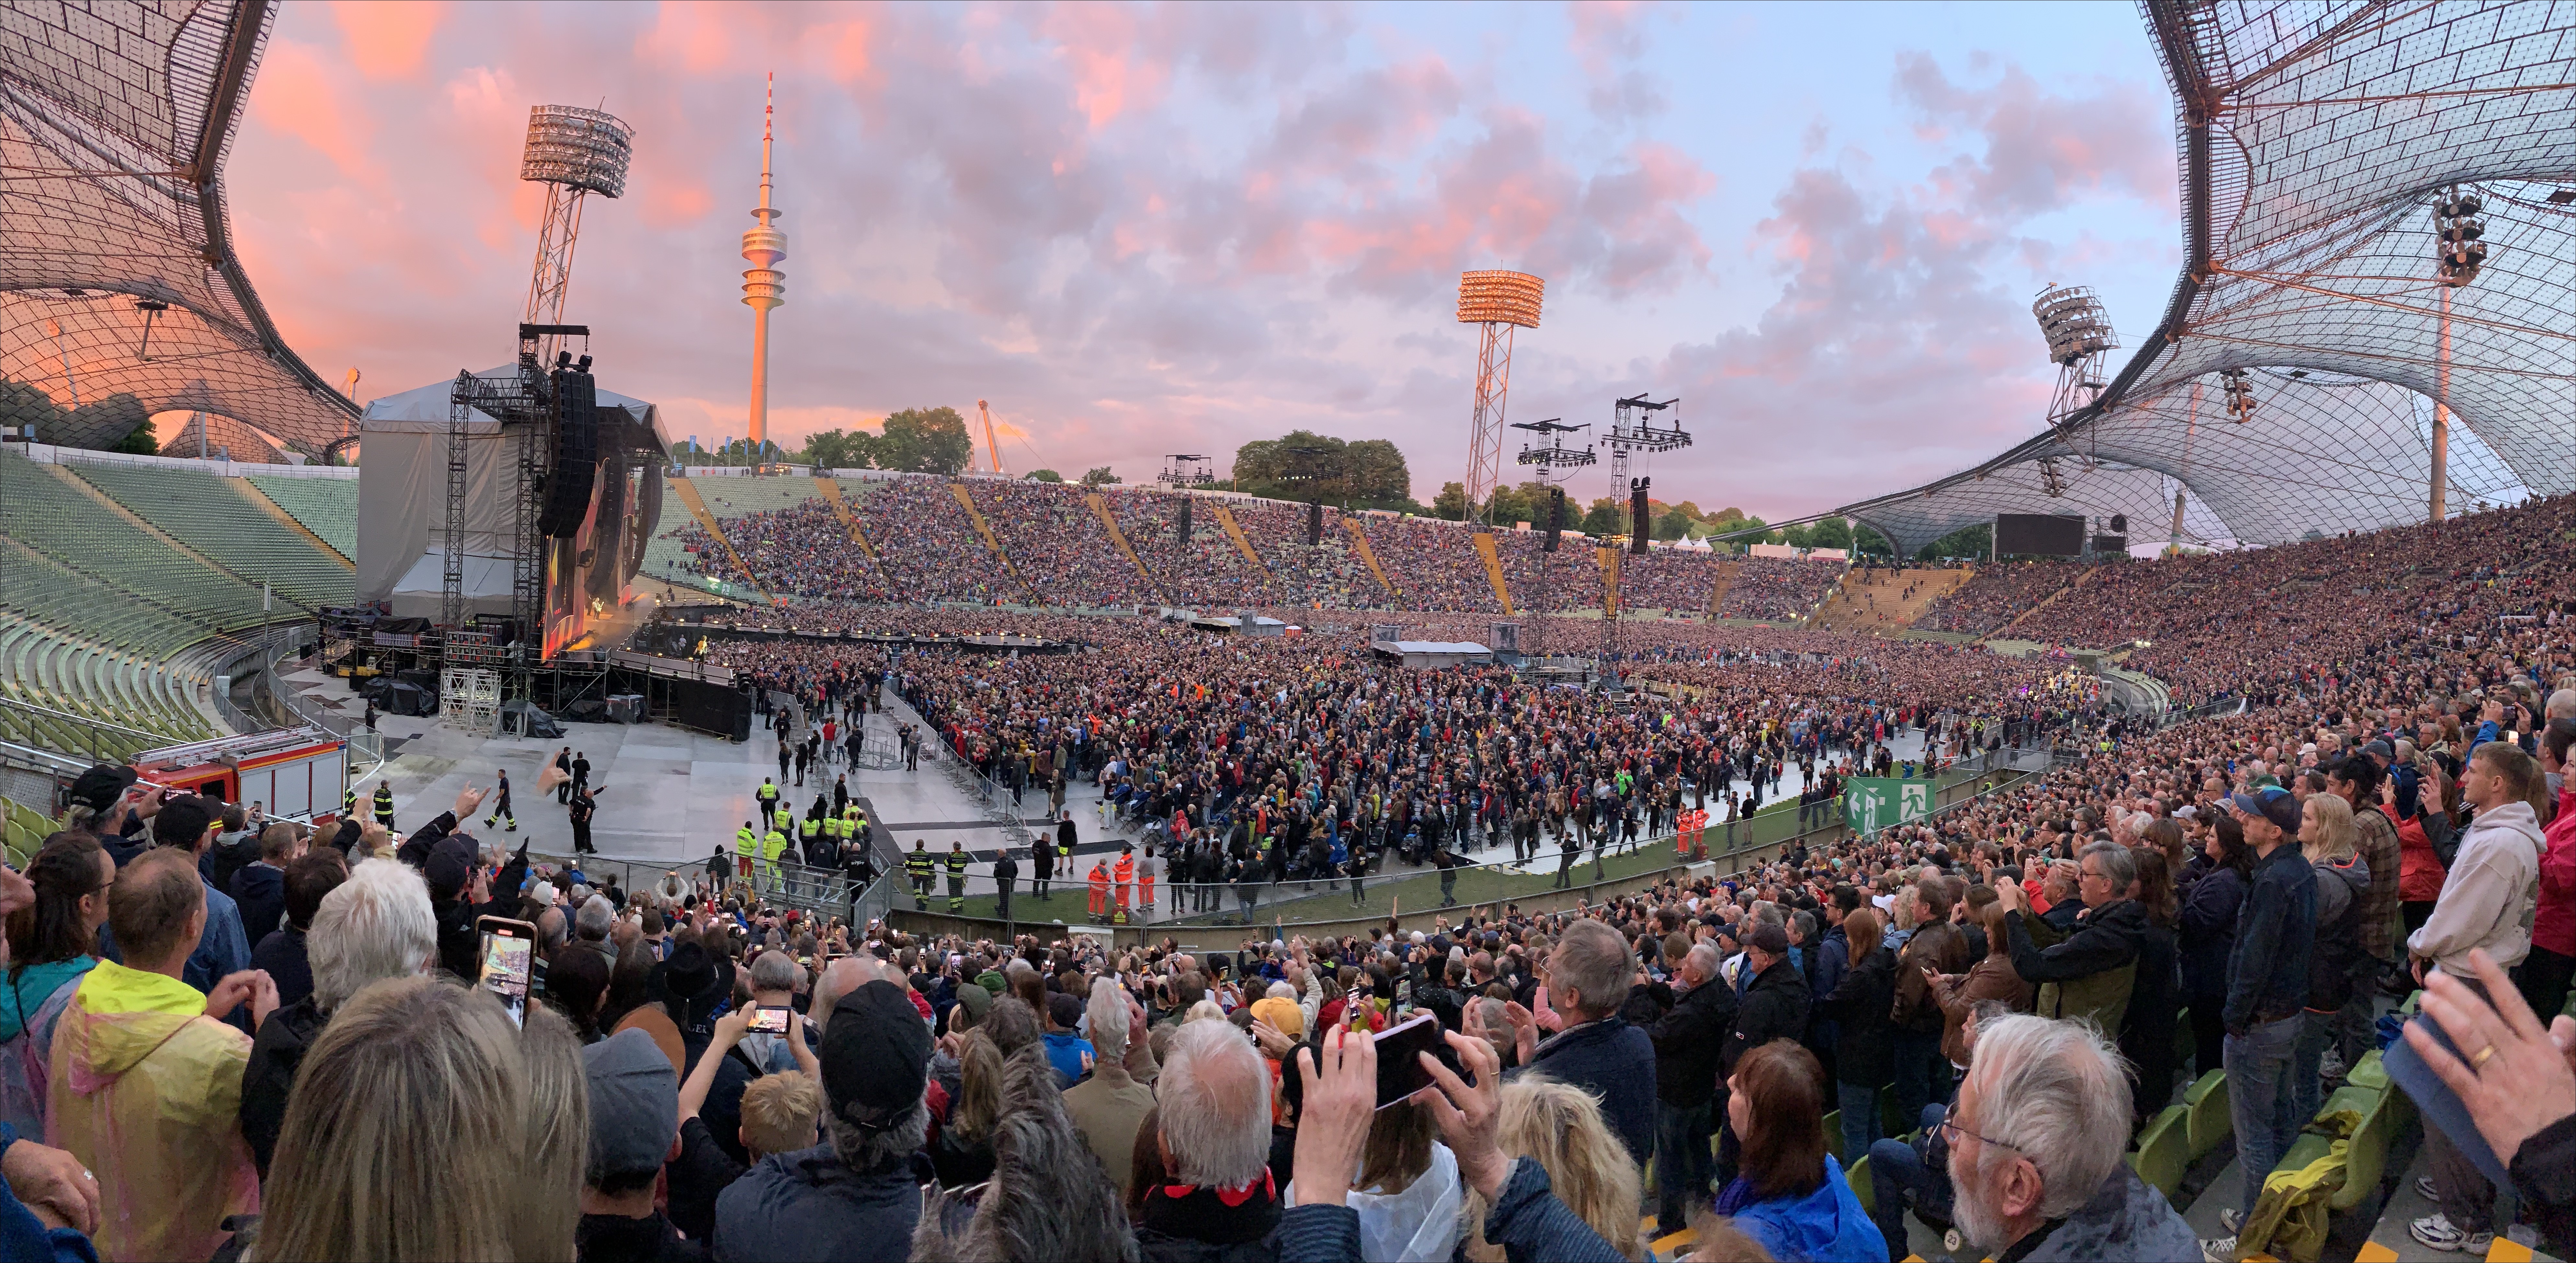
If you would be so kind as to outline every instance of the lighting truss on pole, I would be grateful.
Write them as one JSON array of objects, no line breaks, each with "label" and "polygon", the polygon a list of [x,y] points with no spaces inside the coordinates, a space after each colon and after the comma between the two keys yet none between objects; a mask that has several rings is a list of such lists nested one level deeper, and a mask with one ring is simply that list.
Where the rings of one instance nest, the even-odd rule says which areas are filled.
[{"label": "lighting truss on pole", "polygon": [[1515,329],[1539,325],[1545,283],[1538,277],[1514,271],[1490,270],[1461,273],[1457,320],[1481,326],[1466,482],[1466,509],[1469,521],[1489,528],[1492,523],[1491,501],[1500,477],[1500,454]]},{"label": "lighting truss on pole", "polygon": [[2473,282],[2488,257],[2488,247],[2483,243],[2482,200],[2474,191],[2464,193],[2454,184],[2433,207],[2436,236],[2436,276],[2440,301],[2437,376],[2432,427],[2430,436],[2429,519],[2438,525],[2446,516],[2452,326],[2452,291]]},{"label": "lighting truss on pole", "polygon": [[1543,503],[1532,507],[1544,536],[1533,618],[1523,627],[1524,654],[1533,657],[1543,656],[1548,619],[1556,612],[1552,598],[1553,554],[1557,552],[1565,514],[1565,497],[1562,485],[1574,469],[1595,465],[1598,456],[1590,445],[1572,449],[1564,444],[1565,436],[1588,428],[1587,424],[1567,424],[1557,417],[1533,423],[1512,423],[1511,427],[1540,435],[1547,445],[1525,444],[1516,458],[1516,464],[1535,467],[1535,479],[1546,492]]},{"label": "lighting truss on pole", "polygon": [[1166,467],[1157,475],[1156,482],[1178,489],[1210,485],[1216,481],[1209,457],[1201,454],[1168,454],[1166,458]]},{"label": "lighting truss on pole", "polygon": [[[1678,397],[1658,403],[1644,394],[1615,400],[1613,424],[1605,440],[1611,449],[1614,490],[1625,490],[1630,502],[1629,551],[1642,555],[1648,552],[1652,531],[1648,507],[1649,476],[1629,477],[1627,471],[1631,452],[1654,454],[1692,446],[1692,436],[1679,424]],[[1622,606],[1617,579],[1618,558],[1607,549],[1602,555],[1604,586],[1603,614],[1599,650],[1599,674],[1607,687],[1617,688],[1616,666],[1622,651],[1620,627]],[[1658,414],[1672,410],[1669,426],[1657,425]]]},{"label": "lighting truss on pole", "polygon": [[[585,195],[594,192],[611,199],[621,198],[631,155],[632,127],[603,111],[567,106],[532,106],[520,179],[546,187],[546,201],[523,323],[547,326],[561,323]],[[537,363],[550,364],[560,341],[549,337],[538,348]]]},{"label": "lighting truss on pole", "polygon": [[2047,342],[2049,359],[2060,368],[2046,420],[2053,429],[2063,430],[2070,417],[2095,403],[2108,384],[2104,366],[2107,353],[2120,347],[2104,307],[2091,287],[2050,286],[2042,290],[2032,306],[2033,314]]}]

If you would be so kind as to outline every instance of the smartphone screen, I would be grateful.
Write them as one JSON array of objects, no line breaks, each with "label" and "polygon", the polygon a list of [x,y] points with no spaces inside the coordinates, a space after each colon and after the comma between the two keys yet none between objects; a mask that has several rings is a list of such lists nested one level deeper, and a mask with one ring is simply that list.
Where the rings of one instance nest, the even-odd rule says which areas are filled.
[{"label": "smartphone screen", "polygon": [[1422,1066],[1416,1054],[1427,1052],[1464,1081],[1468,1076],[1452,1048],[1445,1042],[1436,1014],[1424,1011],[1375,1037],[1378,1078],[1376,1108],[1383,1109],[1404,1100],[1433,1083],[1430,1073]]},{"label": "smartphone screen", "polygon": [[748,1029],[753,1032],[782,1035],[787,1033],[792,1011],[789,1007],[762,1006],[755,1010],[752,1021]]},{"label": "smartphone screen", "polygon": [[480,940],[479,985],[499,996],[514,1023],[523,1025],[532,973],[534,927],[526,921],[486,916],[478,919],[477,927]]}]

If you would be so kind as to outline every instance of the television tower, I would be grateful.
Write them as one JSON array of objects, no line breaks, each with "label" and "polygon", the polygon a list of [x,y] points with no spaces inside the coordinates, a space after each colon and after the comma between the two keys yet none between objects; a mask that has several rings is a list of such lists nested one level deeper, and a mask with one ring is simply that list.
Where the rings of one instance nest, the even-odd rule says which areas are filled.
[{"label": "television tower", "polygon": [[748,432],[753,461],[758,462],[764,453],[767,392],[767,364],[770,312],[784,303],[784,274],[774,267],[786,257],[787,237],[773,223],[783,212],[772,207],[771,155],[774,117],[774,72],[765,101],[759,207],[752,211],[758,226],[743,233],[741,256],[754,265],[743,273],[743,302],[754,309],[754,342],[748,410]]}]

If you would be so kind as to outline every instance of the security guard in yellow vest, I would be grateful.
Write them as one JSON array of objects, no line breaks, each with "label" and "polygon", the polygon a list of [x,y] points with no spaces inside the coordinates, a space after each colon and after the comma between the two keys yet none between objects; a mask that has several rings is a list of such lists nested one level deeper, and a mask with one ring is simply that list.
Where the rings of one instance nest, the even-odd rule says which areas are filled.
[{"label": "security guard in yellow vest", "polygon": [[750,821],[746,821],[741,829],[737,831],[735,846],[737,857],[736,875],[738,880],[747,884],[752,880],[760,838]]},{"label": "security guard in yellow vest", "polygon": [[814,854],[814,844],[823,834],[826,823],[824,819],[810,815],[799,822],[797,844],[790,859],[789,879],[792,892],[794,884],[793,872],[806,863],[808,857]]},{"label": "security guard in yellow vest", "polygon": [[763,783],[756,792],[755,796],[764,827],[771,825],[779,806],[781,791],[768,777],[764,777]]},{"label": "security guard in yellow vest", "polygon": [[934,861],[924,848],[924,840],[916,839],[914,850],[904,856],[907,875],[914,889],[917,911],[927,911],[934,871]]},{"label": "security guard in yellow vest", "polygon": [[374,816],[377,824],[390,831],[394,824],[394,798],[389,781],[381,782],[373,797]]},{"label": "security guard in yellow vest", "polygon": [[780,878],[779,859],[788,848],[788,838],[780,829],[773,827],[762,839],[762,888],[766,891],[776,891]]},{"label": "security guard in yellow vest", "polygon": [[944,856],[948,901],[948,911],[952,914],[962,914],[969,857],[962,847],[962,843],[952,841],[952,851]]}]

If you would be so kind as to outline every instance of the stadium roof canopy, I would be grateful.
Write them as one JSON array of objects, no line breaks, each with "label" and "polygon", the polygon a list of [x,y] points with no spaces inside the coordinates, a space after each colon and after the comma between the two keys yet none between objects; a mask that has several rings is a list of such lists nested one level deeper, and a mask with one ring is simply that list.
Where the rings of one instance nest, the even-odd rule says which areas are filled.
[{"label": "stadium roof canopy", "polygon": [[248,423],[313,456],[347,432],[358,410],[314,374],[282,341],[241,267],[227,228],[221,168],[274,12],[267,0],[28,0],[0,7],[0,375],[9,379],[0,420],[36,423],[38,440],[91,446],[112,444],[157,412],[201,410]]},{"label": "stadium roof canopy", "polygon": [[[2001,512],[2128,516],[2134,537],[2161,534],[2171,523],[2174,484],[2189,490],[2185,540],[2268,543],[2423,520],[2429,510],[2433,403],[2446,397],[2450,410],[2447,510],[2576,488],[2576,4],[2531,1],[2493,4],[2146,0],[2143,10],[2177,100],[2185,266],[2160,324],[2088,408],[1990,461],[1933,483],[1835,509],[1880,530],[1905,553]],[[2481,199],[2488,259],[2465,286],[2438,285],[2433,207],[2454,184]],[[2241,422],[2226,409],[2220,371],[2245,370],[2257,407]]]}]

